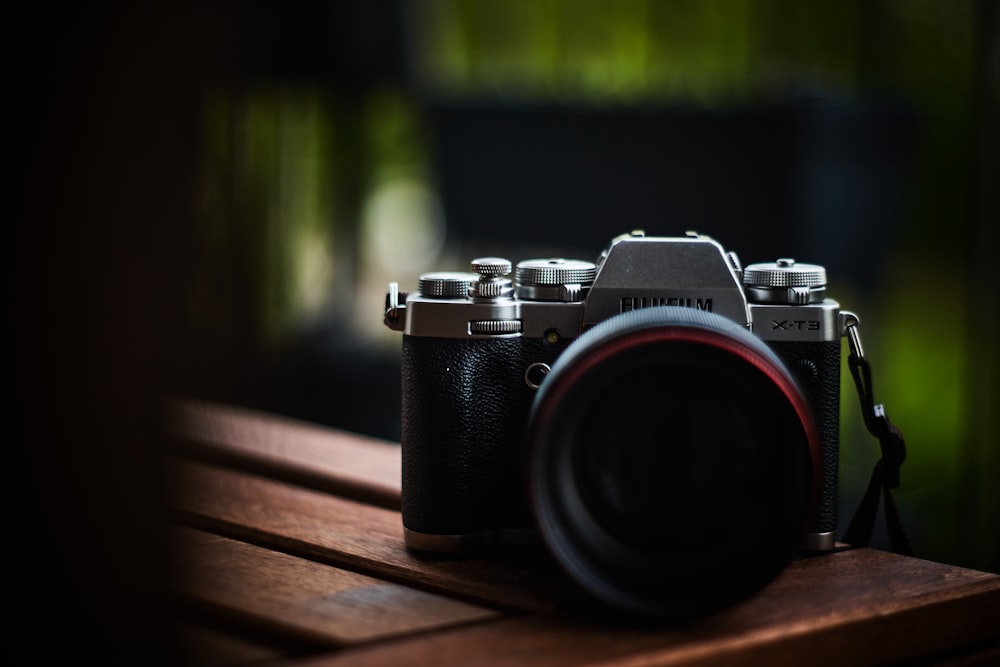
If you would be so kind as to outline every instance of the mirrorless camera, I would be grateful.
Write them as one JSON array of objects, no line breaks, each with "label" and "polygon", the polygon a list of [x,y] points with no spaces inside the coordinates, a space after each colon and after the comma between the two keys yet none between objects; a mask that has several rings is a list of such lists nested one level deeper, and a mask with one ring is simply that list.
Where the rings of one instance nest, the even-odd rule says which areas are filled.
[{"label": "mirrorless camera", "polygon": [[638,231],[615,238],[594,262],[563,258],[527,259],[516,264],[493,256],[473,260],[469,272],[434,272],[421,276],[417,293],[404,294],[392,283],[386,298],[385,324],[402,333],[402,513],[407,547],[419,551],[463,553],[528,541],[542,542],[570,577],[600,600],[630,612],[677,618],[702,614],[727,606],[759,590],[803,550],[832,550],[836,528],[841,336],[857,318],[826,296],[826,274],[821,266],[785,259],[742,267],[736,255],[708,236],[652,237]]}]

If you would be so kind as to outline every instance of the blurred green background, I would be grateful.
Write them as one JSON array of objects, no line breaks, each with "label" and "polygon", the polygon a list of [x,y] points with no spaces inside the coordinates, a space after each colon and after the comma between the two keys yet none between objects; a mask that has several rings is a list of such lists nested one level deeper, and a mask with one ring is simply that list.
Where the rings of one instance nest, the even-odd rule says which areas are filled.
[{"label": "blurred green background", "polygon": [[[830,269],[831,295],[861,315],[877,396],[907,437],[908,453],[897,498],[918,556],[1000,572],[1000,441],[997,352],[1000,302],[993,294],[998,239],[1000,16],[991,0],[883,0],[822,3],[763,0],[639,0],[230,2],[50,4],[17,7],[3,28],[9,180],[6,217],[16,221],[12,287],[19,443],[11,468],[25,471],[9,508],[32,507],[43,520],[9,509],[14,539],[57,554],[84,537],[100,548],[79,560],[67,557],[63,584],[89,592],[73,573],[99,569],[126,594],[156,586],[161,560],[120,556],[138,537],[115,530],[125,523],[157,545],[158,443],[149,437],[164,397],[180,395],[231,401],[391,439],[399,438],[399,339],[380,324],[387,281],[412,288],[423,270],[461,268],[473,254],[598,253],[595,242],[636,227],[667,236],[692,228],[715,237],[750,263],[801,250]],[[878,453],[861,426],[852,385],[843,377],[841,492],[846,514],[859,498]],[[31,572],[36,560],[29,549],[18,563]],[[86,519],[66,519],[68,503]]]}]

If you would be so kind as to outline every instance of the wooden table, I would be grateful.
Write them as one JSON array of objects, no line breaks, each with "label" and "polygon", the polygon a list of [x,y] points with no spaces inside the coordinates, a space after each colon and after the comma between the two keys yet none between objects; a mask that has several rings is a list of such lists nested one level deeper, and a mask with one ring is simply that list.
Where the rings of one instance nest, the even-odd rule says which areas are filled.
[{"label": "wooden table", "polygon": [[399,446],[233,406],[180,401],[170,406],[173,545],[177,572],[173,608],[187,664],[372,665],[670,665],[881,664],[917,661],[921,664],[1000,664],[1000,576],[867,549],[854,549],[797,561],[755,598],[717,615],[680,627],[645,625],[581,611],[576,592],[542,554],[525,553],[485,558],[451,559],[416,556],[404,549],[399,511]]}]

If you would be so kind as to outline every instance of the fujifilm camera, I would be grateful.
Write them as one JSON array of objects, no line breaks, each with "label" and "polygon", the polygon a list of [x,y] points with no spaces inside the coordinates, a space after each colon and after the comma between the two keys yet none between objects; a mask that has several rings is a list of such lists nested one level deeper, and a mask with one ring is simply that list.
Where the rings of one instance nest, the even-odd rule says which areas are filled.
[{"label": "fujifilm camera", "polygon": [[390,283],[385,312],[385,325],[402,333],[402,514],[407,547],[416,551],[463,554],[540,542],[576,583],[599,600],[625,611],[677,618],[709,613],[753,594],[804,551],[832,550],[836,531],[841,338],[856,317],[827,296],[824,267],[785,259],[743,267],[736,255],[708,236],[653,237],[637,231],[615,238],[594,262],[563,258],[526,259],[515,264],[497,256],[474,259],[468,272],[431,272],[420,277],[416,293],[406,294]]}]

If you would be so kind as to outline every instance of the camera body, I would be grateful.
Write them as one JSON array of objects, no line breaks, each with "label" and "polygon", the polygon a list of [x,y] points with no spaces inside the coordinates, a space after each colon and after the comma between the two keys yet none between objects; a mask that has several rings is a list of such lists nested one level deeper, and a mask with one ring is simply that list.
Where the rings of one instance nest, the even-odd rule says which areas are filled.
[{"label": "camera body", "polygon": [[[740,338],[756,338],[777,357],[774,374],[791,377],[788,392],[804,399],[809,414],[801,417],[816,443],[810,465],[811,500],[798,549],[832,550],[836,531],[841,345],[847,322],[857,318],[827,297],[825,269],[787,259],[742,267],[737,256],[709,237],[691,232],[682,237],[653,237],[637,231],[615,238],[594,262],[556,258],[521,261],[515,268],[504,258],[473,259],[470,272],[424,274],[417,293],[403,295],[393,283],[386,298],[385,325],[402,332],[402,512],[407,546],[431,552],[465,552],[483,545],[501,545],[537,539],[539,518],[530,484],[526,484],[529,433],[552,370],[567,353],[578,367],[595,354],[586,350],[574,356],[568,353],[589,331],[612,320],[630,321],[641,311],[711,318],[704,327]],[[686,421],[685,412],[667,412],[664,420]],[[626,404],[617,418],[625,425],[633,419]],[[699,374],[695,368],[666,375]],[[683,326],[701,328],[700,319]],[[654,428],[671,431],[669,422]]]}]

